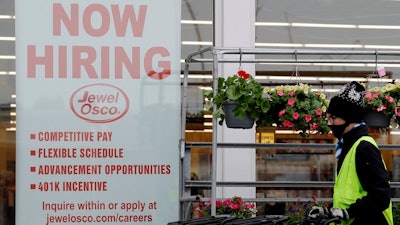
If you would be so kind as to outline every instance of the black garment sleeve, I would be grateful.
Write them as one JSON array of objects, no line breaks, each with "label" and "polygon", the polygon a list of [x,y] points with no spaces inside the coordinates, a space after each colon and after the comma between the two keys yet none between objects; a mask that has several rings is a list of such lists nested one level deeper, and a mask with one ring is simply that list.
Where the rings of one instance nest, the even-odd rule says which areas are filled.
[{"label": "black garment sleeve", "polygon": [[372,144],[366,141],[361,141],[356,150],[356,168],[358,177],[363,188],[367,193],[367,195],[357,201],[349,207],[348,212],[351,217],[367,219],[365,217],[372,217],[374,221],[379,218],[384,220],[382,212],[389,206],[391,198],[390,185],[389,181],[390,177],[384,165],[380,151]]}]

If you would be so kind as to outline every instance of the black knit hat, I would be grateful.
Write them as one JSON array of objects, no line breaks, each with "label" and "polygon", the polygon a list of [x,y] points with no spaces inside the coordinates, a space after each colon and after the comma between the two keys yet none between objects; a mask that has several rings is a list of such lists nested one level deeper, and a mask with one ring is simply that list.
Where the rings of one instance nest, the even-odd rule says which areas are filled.
[{"label": "black knit hat", "polygon": [[326,112],[338,117],[343,119],[349,123],[357,123],[363,121],[364,113],[364,103],[365,89],[362,85],[357,82],[353,81],[353,82],[345,84],[342,88],[338,95],[334,96],[330,101],[329,106]]}]

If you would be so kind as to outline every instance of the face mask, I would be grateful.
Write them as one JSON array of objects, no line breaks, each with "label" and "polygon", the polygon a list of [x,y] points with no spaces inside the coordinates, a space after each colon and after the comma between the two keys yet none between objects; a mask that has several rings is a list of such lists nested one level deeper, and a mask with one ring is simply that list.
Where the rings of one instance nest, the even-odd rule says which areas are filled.
[{"label": "face mask", "polygon": [[347,121],[345,124],[339,125],[329,125],[330,129],[332,130],[333,134],[336,138],[341,139],[343,135],[345,129],[348,125]]}]

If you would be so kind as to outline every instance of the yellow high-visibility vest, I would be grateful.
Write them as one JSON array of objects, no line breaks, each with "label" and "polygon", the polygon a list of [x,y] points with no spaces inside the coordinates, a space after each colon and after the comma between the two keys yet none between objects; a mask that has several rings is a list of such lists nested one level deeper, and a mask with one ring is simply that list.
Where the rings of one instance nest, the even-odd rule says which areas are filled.
[{"label": "yellow high-visibility vest", "polygon": [[[347,154],[340,169],[339,173],[336,178],[336,181],[334,187],[333,203],[333,207],[336,208],[347,209],[353,203],[357,200],[367,195],[367,192],[363,189],[358,177],[355,164],[356,149],[360,142],[364,140],[369,142],[377,146],[375,140],[371,137],[367,136],[363,136],[355,142]],[[392,202],[390,202],[389,207],[383,211],[383,213],[389,225],[393,225]],[[347,225],[353,223],[354,218],[349,220],[340,222],[341,225]],[[383,162],[386,167],[385,163]]]}]

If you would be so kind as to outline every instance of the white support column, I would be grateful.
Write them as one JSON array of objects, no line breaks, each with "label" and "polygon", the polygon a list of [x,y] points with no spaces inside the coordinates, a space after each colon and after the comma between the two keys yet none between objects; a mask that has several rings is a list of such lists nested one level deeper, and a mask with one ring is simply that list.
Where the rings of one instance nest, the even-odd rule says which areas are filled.
[{"label": "white support column", "polygon": [[[254,48],[255,38],[255,1],[241,0],[215,0],[214,7],[214,47],[223,47]],[[217,160],[217,181],[255,181],[256,177],[256,171],[255,166],[256,162],[255,153],[255,149],[218,149]],[[233,129],[227,128],[225,124],[223,127],[218,126],[218,142],[237,143],[255,143],[255,126],[251,129]],[[217,198],[221,197],[226,198],[235,196],[240,196],[244,198],[255,198],[256,192],[254,187],[222,187],[217,189]],[[239,69],[239,64],[226,63],[219,66],[220,76],[226,77],[235,74]],[[255,68],[254,64],[241,64],[241,68],[254,76],[255,72]],[[225,55],[225,58],[232,57],[239,58],[239,55]],[[242,56],[248,58],[253,56]]]}]

